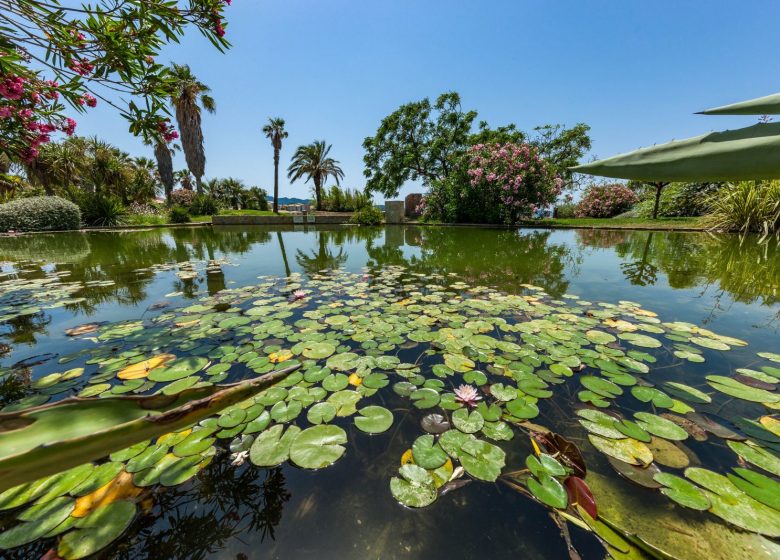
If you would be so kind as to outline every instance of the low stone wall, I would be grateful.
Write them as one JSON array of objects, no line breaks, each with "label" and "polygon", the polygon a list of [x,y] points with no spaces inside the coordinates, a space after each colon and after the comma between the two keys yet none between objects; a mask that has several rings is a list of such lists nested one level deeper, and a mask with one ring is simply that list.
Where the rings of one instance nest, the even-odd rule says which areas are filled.
[{"label": "low stone wall", "polygon": [[342,214],[316,215],[280,215],[276,216],[268,215],[218,215],[212,216],[212,225],[302,225],[307,224],[311,225],[322,224],[344,224],[348,223],[352,215],[348,213]]}]

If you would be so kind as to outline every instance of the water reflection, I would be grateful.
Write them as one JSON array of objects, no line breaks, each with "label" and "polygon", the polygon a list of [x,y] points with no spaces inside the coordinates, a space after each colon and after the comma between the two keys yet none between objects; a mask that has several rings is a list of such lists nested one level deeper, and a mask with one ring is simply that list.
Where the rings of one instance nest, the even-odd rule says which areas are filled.
[{"label": "water reflection", "polygon": [[[735,302],[769,307],[779,303],[780,277],[780,250],[777,239],[759,245],[754,237],[682,233],[590,230],[562,231],[389,226],[381,228],[339,226],[308,228],[210,227],[29,235],[0,239],[0,260],[19,263],[27,279],[43,278],[50,274],[65,274],[63,281],[88,284],[64,310],[42,310],[0,324],[0,338],[14,345],[34,345],[51,333],[53,313],[66,318],[98,316],[107,313],[137,318],[139,309],[145,309],[178,291],[186,299],[194,299],[205,293],[214,294],[235,284],[247,284],[262,274],[290,275],[293,271],[313,275],[324,269],[343,267],[352,270],[400,265],[424,275],[440,274],[473,284],[490,285],[506,291],[517,291],[520,284],[535,284],[557,298],[571,290],[573,283],[582,297],[598,297],[584,280],[596,274],[619,290],[624,299],[650,294],[639,290],[658,286],[684,291],[706,301],[711,313],[726,311]],[[161,273],[158,266],[192,260],[204,263],[194,277],[179,277],[172,269]],[[205,265],[224,260],[240,264],[240,268]]]}]

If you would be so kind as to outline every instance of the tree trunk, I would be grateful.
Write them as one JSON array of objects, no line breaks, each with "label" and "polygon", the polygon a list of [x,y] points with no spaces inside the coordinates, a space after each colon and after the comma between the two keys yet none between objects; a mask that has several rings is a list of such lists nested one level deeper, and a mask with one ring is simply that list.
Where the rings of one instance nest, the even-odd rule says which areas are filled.
[{"label": "tree trunk", "polygon": [[663,189],[668,183],[654,183],[656,190],[654,206],[652,215],[652,219],[657,219],[657,217],[660,201],[661,193]]},{"label": "tree trunk", "polygon": [[320,181],[316,176],[314,181],[315,185],[316,207],[316,211],[322,211],[321,190],[321,186]]},{"label": "tree trunk", "polygon": [[279,150],[275,148],[274,151],[274,191],[273,212],[278,214],[278,195],[279,181],[278,177],[279,169]]},{"label": "tree trunk", "polygon": [[285,270],[286,277],[289,277],[291,273],[282,237],[281,232],[277,230],[277,237],[280,248],[282,258]]},{"label": "tree trunk", "polygon": [[196,191],[198,195],[204,194],[203,193],[202,179],[199,175],[195,177],[196,185]]}]

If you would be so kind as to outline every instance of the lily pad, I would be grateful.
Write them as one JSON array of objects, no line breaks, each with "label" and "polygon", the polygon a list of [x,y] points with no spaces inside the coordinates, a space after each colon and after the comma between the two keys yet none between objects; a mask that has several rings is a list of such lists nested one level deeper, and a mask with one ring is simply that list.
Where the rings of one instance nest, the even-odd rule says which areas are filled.
[{"label": "lily pad", "polygon": [[354,417],[354,424],[361,431],[372,434],[378,434],[386,431],[393,425],[393,413],[384,407],[372,405],[358,410],[359,416]]},{"label": "lily pad", "polygon": [[288,427],[285,432],[283,425],[275,425],[266,431],[261,433],[255,440],[250,450],[250,460],[254,465],[264,467],[271,467],[276,466],[284,462],[289,458],[290,448],[293,441],[302,430],[298,427],[293,425]]},{"label": "lily pad", "polygon": [[405,464],[399,468],[399,474],[401,478],[393,477],[390,482],[390,486],[391,492],[395,499],[405,506],[415,508],[419,508],[427,506],[433,503],[438,497],[437,491],[433,477],[428,471],[421,467],[413,464]]},{"label": "lily pad", "polygon": [[417,438],[413,444],[412,449],[412,453],[415,463],[421,467],[428,470],[440,468],[448,459],[446,452],[435,441],[433,435],[427,434]]},{"label": "lily pad", "polygon": [[657,482],[663,486],[661,492],[672,500],[685,507],[701,511],[708,510],[711,505],[710,501],[706,494],[695,485],[683,478],[667,473],[662,473],[658,472],[654,477]]},{"label": "lily pad", "polygon": [[294,439],[289,449],[290,460],[300,467],[308,469],[316,469],[323,468],[337,461],[346,452],[343,446],[347,441],[347,436],[343,429],[337,426],[325,424],[311,427],[298,433]]}]

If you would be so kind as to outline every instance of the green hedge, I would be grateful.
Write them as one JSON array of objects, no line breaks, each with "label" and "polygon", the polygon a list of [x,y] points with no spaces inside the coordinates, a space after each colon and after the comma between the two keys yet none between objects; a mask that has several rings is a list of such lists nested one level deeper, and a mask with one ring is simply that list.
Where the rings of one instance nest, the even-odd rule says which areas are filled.
[{"label": "green hedge", "polygon": [[14,200],[8,203],[0,205],[0,232],[17,231],[35,231],[68,230],[79,229],[81,221],[81,213],[77,205],[62,198],[51,196],[38,196]]}]

